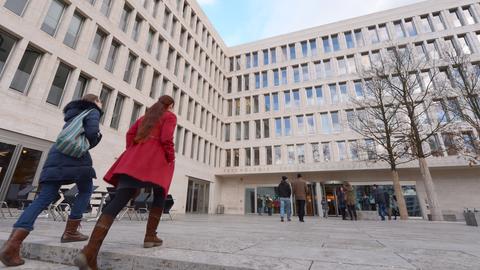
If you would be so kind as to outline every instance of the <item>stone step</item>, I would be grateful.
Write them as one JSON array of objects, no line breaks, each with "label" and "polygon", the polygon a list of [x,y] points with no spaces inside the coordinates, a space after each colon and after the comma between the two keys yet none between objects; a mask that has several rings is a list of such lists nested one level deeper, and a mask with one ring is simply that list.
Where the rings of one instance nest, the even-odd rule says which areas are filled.
[{"label": "stone step", "polygon": [[[34,260],[29,260],[27,259],[24,265],[19,266],[15,267],[9,267],[8,270],[74,270],[78,269],[77,267],[66,265],[59,264],[55,263],[45,262]],[[0,266],[1,269],[4,266]]]}]

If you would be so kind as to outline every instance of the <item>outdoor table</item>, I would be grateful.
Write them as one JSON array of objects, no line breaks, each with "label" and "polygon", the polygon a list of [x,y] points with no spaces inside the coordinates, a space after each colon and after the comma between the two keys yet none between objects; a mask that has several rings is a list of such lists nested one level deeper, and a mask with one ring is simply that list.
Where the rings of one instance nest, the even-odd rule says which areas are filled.
[{"label": "outdoor table", "polygon": [[101,200],[99,205],[98,208],[95,218],[89,219],[86,221],[97,221],[99,218],[105,203],[106,198],[108,194],[108,191],[94,191],[93,190],[92,195],[99,195],[101,196]]}]

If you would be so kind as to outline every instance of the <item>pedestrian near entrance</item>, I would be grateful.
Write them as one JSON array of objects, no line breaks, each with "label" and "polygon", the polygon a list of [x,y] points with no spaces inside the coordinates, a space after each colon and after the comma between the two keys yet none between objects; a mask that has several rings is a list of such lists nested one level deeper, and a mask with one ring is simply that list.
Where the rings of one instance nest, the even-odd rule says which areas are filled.
[{"label": "pedestrian near entrance", "polygon": [[273,209],[274,205],[273,199],[268,195],[266,195],[265,203],[266,203],[267,210],[268,216],[272,216]]},{"label": "pedestrian near entrance", "polygon": [[262,215],[263,209],[264,209],[264,205],[262,196],[257,196],[257,211],[258,215]]},{"label": "pedestrian near entrance", "polygon": [[353,220],[357,220],[356,205],[356,196],[355,191],[352,185],[348,182],[346,182],[344,186],[346,193],[346,202],[349,215],[352,221]]},{"label": "pedestrian near entrance", "polygon": [[346,195],[343,186],[340,186],[338,189],[337,196],[338,202],[338,206],[341,217],[342,215],[342,220],[346,220],[346,212],[347,214],[346,207]]},{"label": "pedestrian near entrance", "polygon": [[385,217],[387,213],[386,212],[386,201],[385,192],[382,187],[380,187],[375,184],[373,187],[374,191],[374,194],[375,202],[377,205],[378,212],[380,216],[382,221],[386,220]]},{"label": "pedestrian near entrance", "polygon": [[292,189],[296,204],[297,212],[298,217],[300,222],[304,222],[305,210],[305,205],[308,189],[306,181],[304,180],[303,179],[301,174],[298,174],[296,179],[292,182]]},{"label": "pedestrian near entrance", "polygon": [[[61,186],[64,185],[75,183],[78,189],[78,193],[76,197],[66,224],[65,230],[61,238],[61,242],[69,242],[84,241],[88,239],[88,236],[81,234],[78,230],[83,214],[89,205],[92,192],[93,178],[96,178],[96,173],[92,166],[92,160],[88,150],[79,157],[70,156],[58,150],[55,143],[51,148],[49,152],[40,176],[40,193],[36,199],[25,209],[17,221],[13,226],[13,230],[9,239],[4,245],[0,254],[0,260],[7,266],[16,266],[24,264],[24,260],[21,258],[19,253],[22,242],[34,228],[34,223],[41,212],[57,199]],[[78,128],[84,128],[84,135],[89,145],[90,149],[94,148],[100,141],[102,137],[99,128],[99,124],[102,111],[102,105],[97,95],[87,94],[80,100],[73,101],[67,104],[63,111],[65,124],[63,130],[77,122]]]},{"label": "pedestrian near entrance", "polygon": [[138,192],[142,188],[152,188],[154,196],[153,202],[149,213],[144,241],[144,248],[161,246],[163,242],[157,235],[156,231],[163,211],[164,201],[169,189],[174,171],[175,155],[173,136],[176,126],[176,117],[172,110],[175,102],[170,96],[164,95],[131,127],[126,136],[126,149],[113,165],[103,179],[116,187],[115,195],[112,201],[105,207],[94,228],[88,243],[73,261],[81,269],[97,269],[97,256],[100,248],[116,216]]},{"label": "pedestrian near entrance", "polygon": [[289,183],[288,184],[288,179],[286,176],[282,176],[282,179],[278,187],[278,191],[280,203],[280,210],[281,222],[284,222],[285,211],[286,212],[288,221],[291,221],[291,199],[290,199],[292,192],[292,190]]},{"label": "pedestrian near entrance", "polygon": [[324,218],[328,218],[328,212],[329,208],[327,200],[324,197],[321,202],[323,212],[323,216]]}]

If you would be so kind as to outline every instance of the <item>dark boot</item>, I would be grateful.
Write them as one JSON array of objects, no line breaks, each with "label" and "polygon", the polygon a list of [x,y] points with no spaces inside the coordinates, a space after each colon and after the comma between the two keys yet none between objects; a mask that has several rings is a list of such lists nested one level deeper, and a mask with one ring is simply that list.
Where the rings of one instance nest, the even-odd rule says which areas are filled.
[{"label": "dark boot", "polygon": [[104,239],[106,236],[114,220],[114,217],[106,214],[102,214],[97,222],[91,235],[88,243],[77,256],[74,260],[75,265],[79,267],[80,270],[98,270],[97,261],[97,256]]},{"label": "dark boot", "polygon": [[61,238],[61,242],[63,243],[72,242],[84,241],[88,240],[89,237],[79,232],[78,229],[80,225],[81,219],[67,219],[65,230]]},{"label": "dark boot", "polygon": [[22,265],[26,262],[20,257],[20,251],[21,245],[23,241],[28,235],[29,231],[24,229],[16,228],[12,232],[9,238],[5,243],[0,253],[0,261],[6,266],[17,266]]},{"label": "dark boot", "polygon": [[155,207],[150,210],[146,227],[146,232],[144,240],[144,248],[149,248],[161,246],[163,244],[163,240],[157,237],[157,233],[156,231],[161,218],[161,216],[163,212],[163,208],[157,207]]}]

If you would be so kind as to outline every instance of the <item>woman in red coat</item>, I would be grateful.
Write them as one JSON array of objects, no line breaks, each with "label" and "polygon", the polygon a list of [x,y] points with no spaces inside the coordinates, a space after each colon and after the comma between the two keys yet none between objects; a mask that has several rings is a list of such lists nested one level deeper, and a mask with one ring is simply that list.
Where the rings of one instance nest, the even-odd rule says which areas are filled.
[{"label": "woman in red coat", "polygon": [[140,118],[130,129],[126,136],[126,149],[105,175],[104,180],[116,187],[115,195],[112,201],[103,209],[102,214],[99,218],[91,235],[89,242],[75,259],[75,264],[81,269],[98,269],[96,261],[99,249],[116,216],[138,192],[142,188],[153,188],[154,198],[148,219],[144,241],[144,247],[149,248],[162,245],[163,241],[156,236],[156,230],[162,214],[164,201],[170,186],[174,170],[175,153],[173,140],[173,136],[176,126],[176,115],[172,112],[174,101],[170,96],[164,95],[148,110],[144,117]]}]

